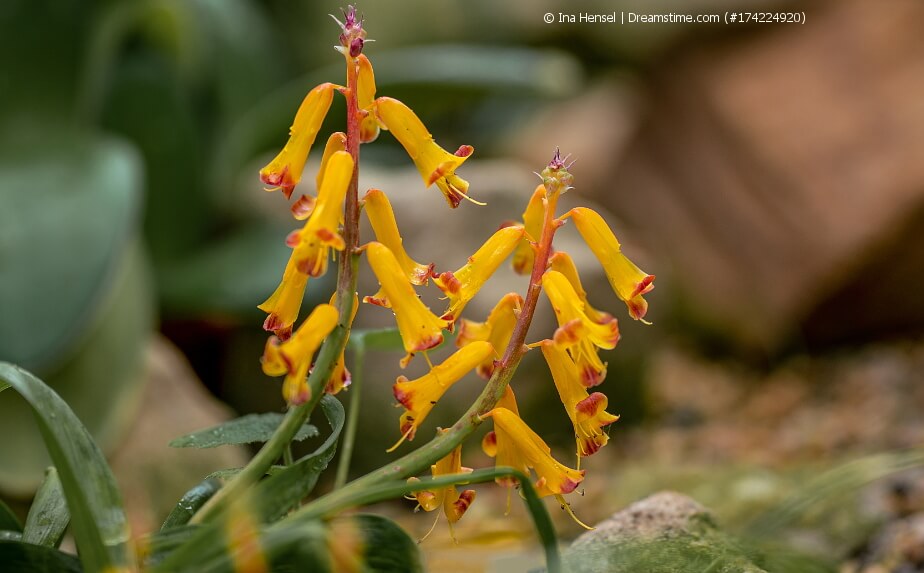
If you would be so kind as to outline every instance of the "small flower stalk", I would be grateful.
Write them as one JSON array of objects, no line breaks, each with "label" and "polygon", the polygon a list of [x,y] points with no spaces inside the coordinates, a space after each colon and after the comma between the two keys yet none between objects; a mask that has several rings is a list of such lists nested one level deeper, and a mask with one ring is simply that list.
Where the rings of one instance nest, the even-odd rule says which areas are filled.
[{"label": "small flower stalk", "polygon": [[[482,394],[453,427],[436,431],[435,446],[411,452],[383,470],[349,484],[335,493],[347,501],[364,487],[415,476],[429,468],[433,477],[458,476],[460,485],[471,470],[462,466],[461,442],[483,423],[493,424],[481,445],[500,467],[511,467],[527,475],[541,497],[555,497],[574,518],[566,499],[588,476],[580,467],[581,458],[598,453],[609,441],[608,430],[619,416],[608,412],[608,398],[596,389],[606,380],[607,366],[601,354],[615,349],[621,336],[616,317],[591,305],[571,256],[553,248],[555,234],[570,220],[600,263],[617,297],[627,305],[629,317],[643,321],[649,306],[644,297],[653,289],[654,276],[643,272],[623,254],[619,242],[600,214],[580,206],[560,216],[556,211],[560,196],[572,189],[571,163],[557,151],[539,175],[542,182],[526,196],[520,222],[503,224],[456,270],[435,272],[435,264],[411,257],[416,245],[405,245],[389,195],[415,190],[370,188],[360,197],[358,186],[359,146],[379,141],[382,130],[393,135],[422,177],[423,188],[437,187],[450,207],[485,208],[470,196],[470,184],[457,173],[474,152],[472,145],[461,145],[453,154],[438,145],[419,117],[403,102],[377,93],[372,62],[363,52],[370,41],[361,18],[351,6],[337,22],[341,30],[336,48],[344,57],[347,69],[345,86],[326,82],[310,91],[297,110],[286,145],[259,174],[270,190],[281,190],[294,220],[305,222],[285,240],[292,252],[277,289],[258,307],[266,313],[263,328],[273,333],[266,344],[261,364],[266,375],[284,377],[281,394],[291,409],[306,417],[323,393],[340,394],[351,386],[346,344],[358,308],[382,307],[393,314],[405,355],[398,363],[404,368],[417,353],[424,353],[429,370],[414,379],[398,376],[391,389],[400,408],[394,450],[428,430],[427,418],[457,383],[478,385]],[[538,347],[549,367],[550,384],[563,405],[562,420],[571,424],[575,440],[576,468],[559,462],[546,442],[527,423],[530,414],[518,411],[512,386],[520,383],[513,375],[523,354]],[[315,180],[318,192],[291,199],[336,93],[347,100],[346,130],[328,136]],[[505,294],[481,322],[463,314],[498,269],[508,261],[519,275],[529,275],[523,292]],[[451,527],[460,520],[475,498],[475,490],[451,486],[416,492],[411,498],[425,511],[442,510]],[[321,283],[310,280],[325,275],[334,257],[337,265],[337,289],[326,304],[318,304],[296,329],[306,289]],[[528,329],[540,300],[547,299],[557,319],[558,327],[531,342]],[[356,267],[364,260],[380,285],[374,293],[357,294]],[[434,366],[426,353],[438,347],[456,329],[456,351]],[[419,298],[420,290],[436,287],[448,304],[442,313],[435,313]],[[359,240],[361,211],[370,223],[375,240]],[[510,476],[496,479],[503,487],[520,483]]]}]

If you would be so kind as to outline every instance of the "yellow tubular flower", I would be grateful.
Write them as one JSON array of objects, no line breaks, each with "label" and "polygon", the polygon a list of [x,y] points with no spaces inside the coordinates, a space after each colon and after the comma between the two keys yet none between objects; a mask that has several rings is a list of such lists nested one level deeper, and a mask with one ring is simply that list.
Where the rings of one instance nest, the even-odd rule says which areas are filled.
[{"label": "yellow tubular flower", "polygon": [[405,411],[400,418],[400,431],[403,439],[398,444],[405,439],[413,440],[417,429],[437,402],[448,389],[484,360],[494,354],[494,349],[489,342],[476,341],[455,352],[442,363],[432,368],[429,373],[417,379],[410,381],[405,376],[399,376],[393,387],[395,399],[404,406]]},{"label": "yellow tubular flower", "polygon": [[450,306],[442,317],[452,323],[461,313],[465,306],[475,295],[500,265],[511,253],[524,235],[523,227],[515,226],[500,229],[496,232],[468,259],[468,263],[455,272],[444,272],[434,279],[434,283],[440,288],[450,301]]},{"label": "yellow tubular flower", "polygon": [[566,348],[581,371],[583,384],[588,387],[595,386],[602,382],[605,376],[606,368],[597,354],[596,347],[607,349],[614,348],[619,339],[618,321],[612,317],[605,323],[596,323],[586,314],[583,303],[568,280],[562,273],[550,270],[543,275],[542,286],[553,307],[559,326],[554,335],[555,343]]},{"label": "yellow tubular flower", "polygon": [[645,273],[621,253],[621,245],[602,217],[596,212],[587,208],[574,208],[565,217],[571,217],[583,238],[603,267],[610,283],[619,298],[625,302],[632,318],[642,321],[647,312],[648,304],[642,296],[653,290],[655,277]]},{"label": "yellow tubular flower", "polygon": [[[346,344],[349,339],[349,334],[358,309],[358,295],[354,293],[353,309],[351,315],[349,325],[346,326],[347,330],[347,337],[344,343],[344,347],[340,354],[325,388],[325,392],[332,395],[336,394],[351,384],[351,375],[345,364],[345,356]],[[330,305],[336,307],[336,291],[330,300]]]},{"label": "yellow tubular flower", "polygon": [[[494,407],[507,409],[519,417],[519,412],[514,393],[509,385],[504,388],[504,393],[501,398]],[[498,455],[497,435],[495,431],[488,431],[482,439],[482,449],[487,456],[494,458]],[[512,487],[516,485],[517,479],[510,477],[499,477],[495,479],[495,482],[506,487]],[[510,457],[506,453],[502,456],[502,460],[506,460]],[[508,465],[498,461],[495,465],[500,466]],[[509,511],[509,498],[508,500],[508,513]]]},{"label": "yellow tubular flower", "polygon": [[481,378],[489,379],[493,373],[494,369],[495,359],[499,359],[510,341],[517,319],[518,313],[523,303],[522,297],[516,293],[507,293],[492,310],[485,322],[478,322],[462,319],[460,329],[455,343],[459,348],[478,340],[490,342],[495,350],[495,355],[487,359],[478,366],[476,371]]},{"label": "yellow tubular flower", "polygon": [[383,126],[390,131],[401,144],[414,162],[427,187],[435,183],[445,196],[451,208],[457,208],[462,199],[472,200],[467,195],[469,183],[455,175],[455,170],[473,153],[473,147],[466,145],[461,146],[453,155],[436,144],[432,136],[414,112],[400,101],[385,96],[375,100],[376,115]]},{"label": "yellow tubular flower", "polygon": [[305,162],[319,130],[332,102],[334,90],[340,86],[330,83],[324,83],[312,89],[304,99],[297,112],[290,130],[290,138],[280,153],[266,166],[260,172],[260,178],[266,184],[272,186],[269,191],[281,189],[286,198],[290,197],[295,187],[300,181]]},{"label": "yellow tubular flower", "polygon": [[608,401],[606,396],[599,392],[589,394],[582,383],[580,371],[568,354],[551,340],[546,340],[541,343],[541,349],[551,371],[556,388],[574,427],[577,447],[578,467],[580,467],[580,457],[593,455],[608,442],[608,435],[601,429],[619,418],[605,411]]},{"label": "yellow tubular flower", "polygon": [[268,314],[262,327],[266,330],[274,332],[280,339],[285,340],[291,335],[292,326],[297,318],[302,302],[308,279],[308,275],[299,271],[295,262],[294,256],[291,256],[286,266],[282,281],[271,296],[257,307]]},{"label": "yellow tubular flower", "polygon": [[337,325],[338,315],[336,308],[328,304],[321,304],[316,307],[308,317],[288,340],[282,342],[275,336],[269,338],[266,344],[262,360],[262,368],[264,373],[270,376],[286,375],[283,385],[283,395],[287,402],[294,405],[303,403],[310,398],[310,391],[306,383],[306,379],[314,355],[321,343]]},{"label": "yellow tubular flower", "polygon": [[483,417],[493,417],[496,437],[496,466],[508,466],[528,474],[528,468],[534,469],[539,479],[535,485],[537,493],[540,497],[570,493],[584,480],[585,471],[572,469],[561,464],[552,457],[550,448],[536,433],[532,431],[518,415],[505,408],[494,408]]},{"label": "yellow tubular flower", "polygon": [[583,287],[575,264],[570,256],[565,251],[560,251],[553,254],[549,260],[549,268],[563,274],[571,284],[580,299],[584,304],[584,312],[595,322],[601,324],[608,322],[612,319],[611,315],[593,308],[588,302],[586,292]]},{"label": "yellow tubular flower", "polygon": [[544,202],[546,191],[544,185],[540,184],[536,188],[523,214],[523,223],[527,236],[517,246],[512,259],[512,265],[515,272],[522,275],[531,273],[535,256],[534,246],[531,241],[539,241],[545,212]]},{"label": "yellow tubular flower", "polygon": [[365,55],[361,54],[356,58],[358,64],[357,91],[357,96],[359,109],[367,113],[360,122],[360,143],[369,143],[377,139],[380,130],[378,122],[372,109],[374,103],[376,88],[373,69],[370,61]]},{"label": "yellow tubular flower", "polygon": [[[450,524],[458,522],[474,500],[476,492],[470,489],[459,494],[455,486],[448,486],[431,491],[427,490],[417,492],[413,494],[419,505],[425,511],[429,512],[441,507]],[[431,473],[434,478],[447,475],[452,475],[472,472],[471,468],[461,467],[461,443],[448,455],[431,466]]]},{"label": "yellow tubular flower", "polygon": [[402,364],[406,364],[415,352],[426,350],[439,345],[443,340],[442,330],[449,327],[449,323],[433,314],[418,297],[394,255],[385,245],[377,242],[370,242],[365,246],[369,263],[381,286],[380,292],[385,295],[385,301],[365,297],[364,302],[389,306],[394,312],[407,356],[403,359]]},{"label": "yellow tubular flower", "polygon": [[396,258],[410,282],[416,285],[426,285],[433,269],[433,264],[425,265],[416,262],[408,255],[403,246],[403,240],[400,235],[392,207],[385,193],[377,189],[370,189],[363,198],[364,210],[370,222],[377,240],[388,248]]},{"label": "yellow tubular flower", "polygon": [[352,176],[354,163],[350,154],[344,151],[336,151],[331,156],[327,164],[314,211],[302,230],[297,231],[289,236],[287,243],[294,248],[293,254],[299,271],[315,277],[325,274],[327,268],[330,248],[343,251],[344,241],[338,232],[339,222],[342,215],[341,206],[345,197]]}]

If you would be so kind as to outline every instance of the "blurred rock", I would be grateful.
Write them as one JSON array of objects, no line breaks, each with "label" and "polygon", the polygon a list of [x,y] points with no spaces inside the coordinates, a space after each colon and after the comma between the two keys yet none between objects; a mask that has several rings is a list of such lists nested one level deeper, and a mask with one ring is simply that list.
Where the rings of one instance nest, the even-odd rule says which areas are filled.
[{"label": "blurred rock", "polygon": [[726,345],[760,354],[773,354],[792,344],[824,345],[873,339],[917,329],[924,325],[924,300],[916,294],[924,288],[924,247],[918,238],[924,222],[924,112],[919,95],[924,87],[924,40],[918,23],[924,18],[924,4],[910,0],[891,2],[888,10],[861,0],[813,4],[806,11],[807,24],[742,27],[737,35],[689,49],[661,62],[640,102],[644,106],[637,132],[624,151],[617,137],[631,119],[613,109],[626,104],[616,93],[608,101],[589,93],[580,101],[587,106],[567,121],[558,121],[560,140],[606,141],[608,156],[592,150],[585,159],[601,162],[607,170],[593,169],[577,186],[624,220],[640,242],[655,251],[656,267],[646,267],[667,288],[666,270],[673,280],[675,315]]},{"label": "blurred rock", "polygon": [[136,417],[123,438],[120,448],[109,459],[122,494],[132,531],[137,534],[158,529],[166,515],[183,494],[215,470],[244,466],[248,458],[245,448],[232,446],[210,449],[178,449],[167,446],[172,439],[189,432],[216,425],[233,417],[233,412],[215,399],[203,388],[183,356],[164,339],[158,337],[151,340],[147,350],[145,383]]},{"label": "blurred rock", "polygon": [[741,551],[733,540],[719,531],[710,512],[691,498],[675,492],[664,491],[646,498],[613,515],[576,539],[563,557],[571,571],[611,573],[661,570],[691,572],[704,570],[749,573],[758,573],[764,570],[753,564]]}]

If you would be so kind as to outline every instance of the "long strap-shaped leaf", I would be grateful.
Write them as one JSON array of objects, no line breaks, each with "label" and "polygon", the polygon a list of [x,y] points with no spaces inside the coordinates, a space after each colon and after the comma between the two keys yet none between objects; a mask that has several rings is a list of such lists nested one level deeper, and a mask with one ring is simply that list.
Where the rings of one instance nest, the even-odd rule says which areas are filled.
[{"label": "long strap-shaped leaf", "polygon": [[71,528],[85,571],[125,570],[134,568],[133,554],[128,547],[129,533],[120,495],[110,469],[103,455],[84,426],[65,402],[49,387],[33,375],[9,363],[0,362],[0,380],[8,384],[24,398],[31,406],[51,458],[58,471],[71,516]]}]

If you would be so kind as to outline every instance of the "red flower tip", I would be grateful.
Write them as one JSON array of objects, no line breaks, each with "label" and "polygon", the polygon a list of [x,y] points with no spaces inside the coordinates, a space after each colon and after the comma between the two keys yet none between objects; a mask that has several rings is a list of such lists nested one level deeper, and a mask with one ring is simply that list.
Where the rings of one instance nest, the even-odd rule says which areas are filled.
[{"label": "red flower tip", "polygon": [[456,151],[453,155],[460,157],[468,157],[472,154],[474,150],[473,146],[469,145],[461,145]]}]

